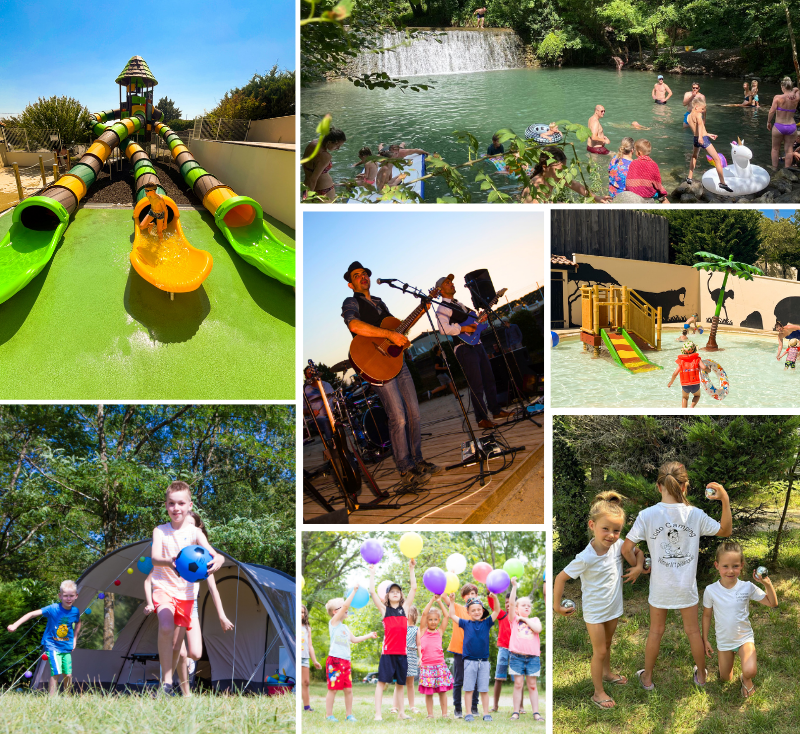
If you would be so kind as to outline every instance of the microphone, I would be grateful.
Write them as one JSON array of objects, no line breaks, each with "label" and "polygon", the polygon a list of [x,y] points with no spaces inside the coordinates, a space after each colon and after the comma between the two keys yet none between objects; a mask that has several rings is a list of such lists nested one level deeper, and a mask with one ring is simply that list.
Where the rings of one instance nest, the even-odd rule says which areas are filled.
[{"label": "microphone", "polygon": [[378,278],[376,282],[380,285],[381,284],[388,284],[396,281],[396,279],[384,279]]}]

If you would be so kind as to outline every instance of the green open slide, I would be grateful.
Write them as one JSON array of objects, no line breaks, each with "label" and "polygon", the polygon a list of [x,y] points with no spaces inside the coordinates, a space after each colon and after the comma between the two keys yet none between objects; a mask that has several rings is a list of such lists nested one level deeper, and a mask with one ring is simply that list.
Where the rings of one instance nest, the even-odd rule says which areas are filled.
[{"label": "green open slide", "polygon": [[[50,260],[61,238],[69,223],[69,215],[63,207],[53,200],[41,197],[32,197],[19,203],[12,213],[12,226],[0,242],[0,303],[6,301],[31,282],[45,267]],[[34,221],[29,221],[26,212],[32,206],[45,206],[53,213],[53,217],[58,223],[54,229],[32,229],[28,225],[36,226]]]}]

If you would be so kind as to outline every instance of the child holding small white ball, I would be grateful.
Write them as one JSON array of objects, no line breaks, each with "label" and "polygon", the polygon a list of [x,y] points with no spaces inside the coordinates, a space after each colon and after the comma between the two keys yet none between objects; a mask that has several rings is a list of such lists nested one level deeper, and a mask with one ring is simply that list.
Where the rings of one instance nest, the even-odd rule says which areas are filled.
[{"label": "child holding small white ball", "polygon": [[709,632],[713,615],[715,626],[715,633],[718,652],[719,676],[722,681],[732,680],[735,656],[740,658],[742,673],[740,677],[741,689],[744,698],[749,698],[754,692],[753,679],[757,671],[757,661],[753,630],[749,620],[749,605],[751,600],[772,608],[778,607],[777,595],[768,576],[761,577],[756,570],[752,578],[764,585],[766,593],[749,581],[742,581],[738,578],[745,567],[745,561],[741,546],[733,541],[724,541],[718,546],[714,565],[720,574],[720,580],[705,588],[703,599],[703,639],[706,655],[712,658],[714,650],[709,641]]}]

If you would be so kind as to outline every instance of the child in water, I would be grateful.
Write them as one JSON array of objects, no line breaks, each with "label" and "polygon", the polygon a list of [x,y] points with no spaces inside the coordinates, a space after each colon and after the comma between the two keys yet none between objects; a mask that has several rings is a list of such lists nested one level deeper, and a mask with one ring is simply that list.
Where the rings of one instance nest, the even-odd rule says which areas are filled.
[{"label": "child in water", "polygon": [[163,235],[167,221],[167,207],[165,201],[157,192],[157,188],[155,184],[145,184],[144,188],[147,198],[150,203],[150,211],[140,225],[140,230],[146,230],[154,222],[156,223],[159,242],[163,242]]},{"label": "child in water", "polygon": [[683,329],[681,334],[677,339],[677,341],[682,342],[686,342],[688,339],[688,331],[687,329]]},{"label": "child in water", "polygon": [[741,691],[744,698],[749,698],[754,692],[753,679],[757,671],[757,662],[753,630],[749,620],[749,606],[751,600],[771,608],[778,607],[777,595],[771,581],[766,575],[762,578],[754,570],[753,579],[763,584],[766,591],[762,590],[749,581],[742,581],[738,578],[746,565],[741,546],[736,542],[724,541],[718,546],[714,565],[720,574],[720,580],[705,588],[703,599],[703,639],[706,655],[712,658],[714,650],[708,638],[713,615],[718,653],[719,676],[722,681],[732,680],[735,656],[740,658],[742,672],[740,677]]},{"label": "child in water", "polygon": [[798,353],[798,339],[794,338],[789,340],[787,348],[783,353],[779,353],[777,357],[778,361],[786,354],[786,359],[784,371],[790,369],[794,370],[796,366],[796,361]]},{"label": "child in water", "polygon": [[667,386],[670,388],[676,377],[680,375],[682,394],[682,408],[687,408],[690,394],[693,395],[691,408],[695,408],[700,400],[700,371],[707,373],[711,370],[705,365],[697,353],[696,345],[691,341],[686,341],[682,348],[682,353],[676,361],[677,366]]}]

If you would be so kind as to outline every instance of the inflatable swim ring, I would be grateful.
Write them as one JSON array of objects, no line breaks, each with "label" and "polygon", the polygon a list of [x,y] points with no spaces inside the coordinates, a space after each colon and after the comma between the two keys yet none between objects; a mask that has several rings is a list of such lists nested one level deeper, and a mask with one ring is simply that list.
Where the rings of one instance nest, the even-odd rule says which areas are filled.
[{"label": "inflatable swim ring", "polygon": [[551,333],[552,347],[556,347],[559,343],[560,339],[557,333],[553,331],[551,331]]},{"label": "inflatable swim ring", "polygon": [[[725,157],[722,153],[717,153],[720,159],[721,165],[724,168],[729,165]],[[714,164],[713,159],[708,154],[706,157],[708,162],[713,166]]]},{"label": "inflatable swim ring", "polygon": [[549,125],[545,124],[532,124],[526,130],[525,135],[526,139],[531,139],[538,143],[546,145],[555,144],[562,142],[564,138],[563,134],[559,131],[551,138],[545,138],[541,137],[543,133],[547,133],[549,130]]},{"label": "inflatable swim ring", "polygon": [[701,370],[700,374],[701,384],[706,392],[715,400],[722,400],[727,396],[729,389],[729,382],[726,374],[723,368],[715,361],[708,359],[703,359],[702,362],[712,370],[719,379],[720,383],[719,387],[714,386],[709,377],[708,373]]}]

